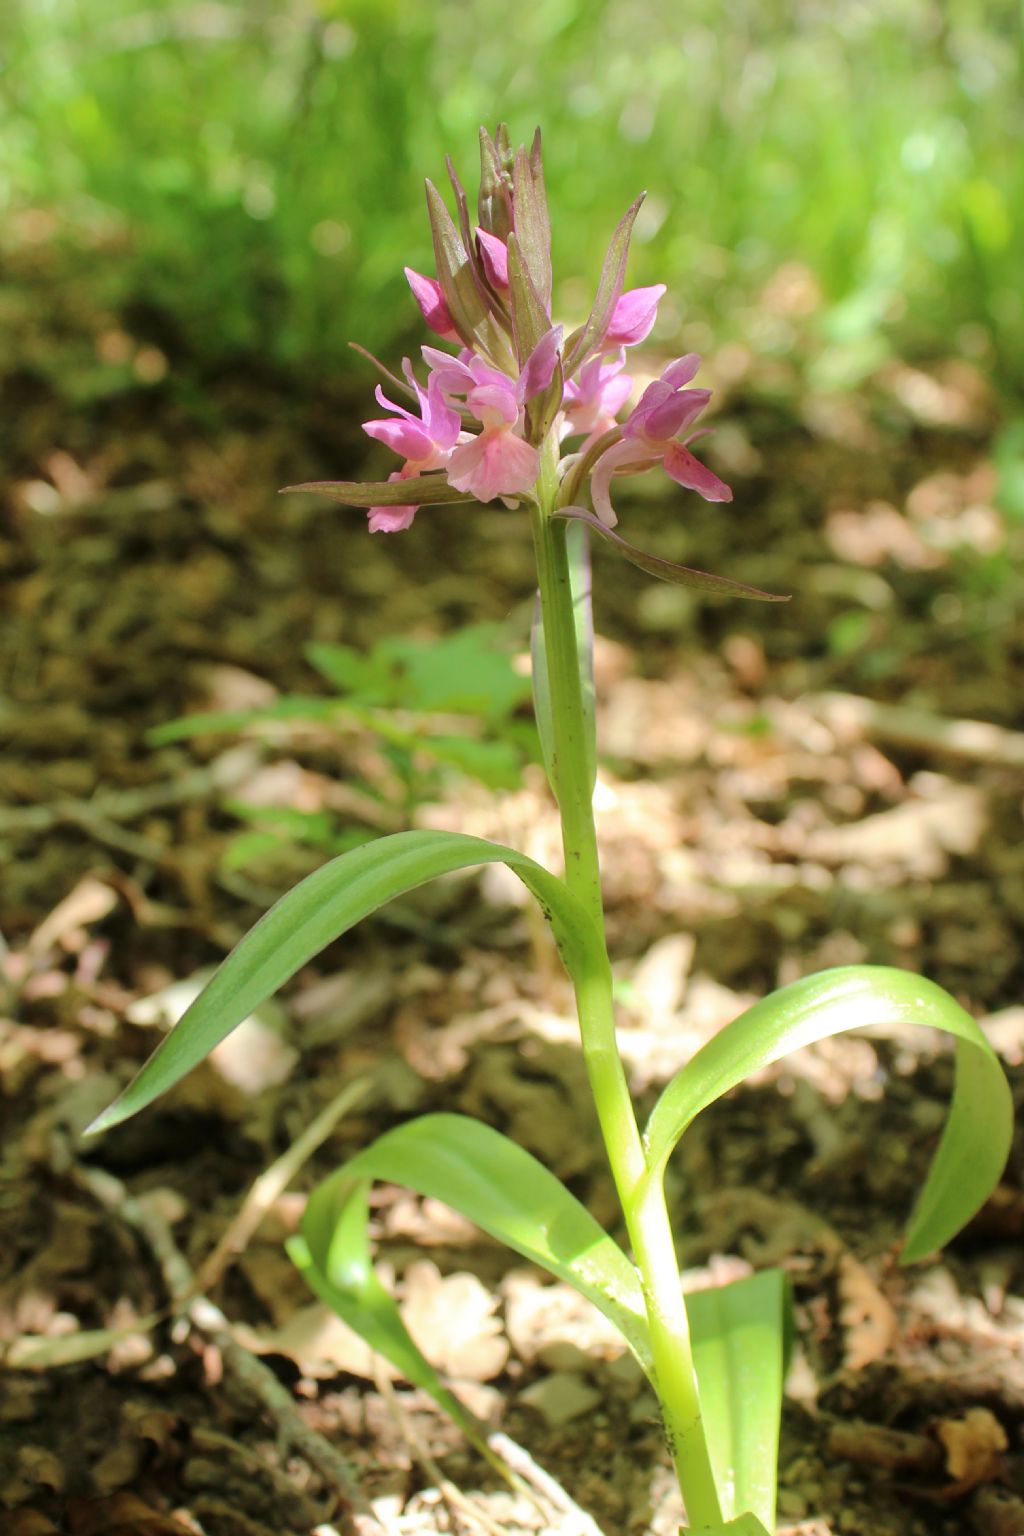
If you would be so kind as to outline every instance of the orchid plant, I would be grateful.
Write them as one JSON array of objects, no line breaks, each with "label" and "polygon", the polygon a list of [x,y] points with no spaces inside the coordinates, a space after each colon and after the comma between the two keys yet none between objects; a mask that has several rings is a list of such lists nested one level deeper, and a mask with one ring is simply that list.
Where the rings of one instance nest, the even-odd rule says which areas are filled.
[{"label": "orchid plant", "polygon": [[370,1186],[382,1179],[440,1199],[592,1301],[616,1326],[655,1390],[691,1530],[763,1536],[775,1530],[776,1465],[790,1307],[784,1273],[769,1269],[716,1289],[683,1295],[663,1183],[668,1158],[698,1113],[753,1073],[796,1048],[860,1025],[926,1024],[951,1033],[956,1045],[956,1082],[950,1114],[909,1225],[901,1260],[921,1260],[950,1239],[978,1210],[999,1178],[1009,1150],[1012,1115],[1008,1084],[982,1029],[955,1000],[931,982],[895,968],[848,966],[805,977],[761,1000],[718,1033],[670,1080],[641,1128],[617,1045],[594,816],[595,750],[586,536],[592,532],[650,574],[730,598],[782,600],[723,576],[683,568],[632,547],[616,533],[611,493],[616,478],[661,466],[677,484],[715,503],[731,501],[731,490],[691,450],[710,391],[692,385],[701,361],[692,354],[671,362],[628,409],[635,387],[625,359],[654,326],[663,285],[623,290],[630,235],[642,198],[631,205],[612,236],[591,312],[570,335],[553,319],[550,227],[539,138],[513,152],[506,128],[480,133],[481,177],[475,225],[461,183],[449,163],[456,219],[432,183],[426,185],[437,277],[406,270],[413,297],[442,346],[423,346],[423,375],[406,358],[399,376],[378,363],[380,415],[363,428],[403,460],[386,482],[321,482],[298,487],[368,511],[371,532],[408,530],[422,507],[499,501],[531,524],[539,591],[532,646],[534,704],[547,772],[561,818],[565,873],[555,874],[512,848],[451,831],[413,830],[378,839],[330,860],[279,901],[239,944],[167,1038],[92,1129],[109,1129],[155,1100],[320,950],[382,904],[445,872],[501,861],[516,873],[542,907],[574,989],[583,1056],[629,1244],[621,1248],[546,1167],[495,1129],[458,1114],[430,1114],[395,1126],[315,1189],[290,1250],[315,1292],[405,1375],[432,1394],[490,1459],[486,1432],[418,1350],[372,1266],[367,1232]]}]

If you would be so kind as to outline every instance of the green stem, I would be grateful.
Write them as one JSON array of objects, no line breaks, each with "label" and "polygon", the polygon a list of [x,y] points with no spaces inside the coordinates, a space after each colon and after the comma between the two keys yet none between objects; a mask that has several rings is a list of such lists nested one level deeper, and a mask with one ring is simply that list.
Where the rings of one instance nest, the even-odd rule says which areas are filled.
[{"label": "green stem", "polygon": [[[616,1039],[611,970],[606,958],[600,970],[574,978],[584,1060],[603,1137],[644,1291],[658,1391],[671,1451],[692,1526],[720,1524],[722,1518],[698,1402],[689,1333],[676,1256],[661,1181],[648,1178],[648,1167]],[[542,450],[542,468],[532,521],[547,661],[553,737],[553,786],[560,809],[567,886],[586,908],[603,938],[604,919],[597,840],[593,814],[587,738],[564,521],[551,518],[557,491],[557,449],[550,439]]]}]

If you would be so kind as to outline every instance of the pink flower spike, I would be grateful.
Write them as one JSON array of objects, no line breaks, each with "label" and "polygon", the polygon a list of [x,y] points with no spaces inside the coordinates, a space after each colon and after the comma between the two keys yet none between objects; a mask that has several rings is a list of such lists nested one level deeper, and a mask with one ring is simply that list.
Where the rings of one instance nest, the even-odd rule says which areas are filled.
[{"label": "pink flower spike", "polygon": [[448,464],[447,475],[450,484],[483,502],[488,502],[499,496],[514,496],[530,490],[539,475],[540,459],[538,451],[507,427],[486,427],[479,435],[455,449]]},{"label": "pink flower spike", "polygon": [[613,308],[608,327],[602,342],[602,347],[605,351],[612,347],[633,345],[645,340],[654,326],[659,302],[667,290],[666,285],[659,284],[630,290],[622,294]]},{"label": "pink flower spike", "polygon": [[695,353],[687,354],[668,365],[664,370],[662,376],[663,381],[675,388],[680,388],[690,382],[699,370],[701,361],[700,355]]},{"label": "pink flower spike", "polygon": [[477,226],[476,233],[485,274],[492,287],[499,290],[507,288],[509,284],[508,273],[508,251],[505,241]]},{"label": "pink flower spike", "polygon": [[428,326],[444,340],[455,341],[459,339],[446,304],[440,283],[434,279],[419,273],[409,267],[405,267],[404,272],[415,299]]}]

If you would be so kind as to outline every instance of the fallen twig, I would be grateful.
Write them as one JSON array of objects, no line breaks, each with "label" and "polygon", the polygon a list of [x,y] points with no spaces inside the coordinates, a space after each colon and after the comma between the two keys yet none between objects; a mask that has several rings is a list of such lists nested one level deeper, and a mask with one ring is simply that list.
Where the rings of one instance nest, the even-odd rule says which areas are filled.
[{"label": "fallen twig", "polygon": [[[243,746],[226,751],[208,766],[183,772],[172,780],[133,790],[121,790],[98,795],[90,799],[61,800],[42,805],[0,808],[0,833],[46,832],[60,825],[73,825],[95,833],[101,841],[112,841],[114,836],[136,842],[134,836],[118,830],[121,824],[134,821],[159,810],[167,809],[234,788],[251,774],[258,760],[250,747]],[[161,854],[167,850],[145,839],[138,839],[138,848],[125,847],[124,851],[137,855],[150,857],[153,847]]]},{"label": "fallen twig", "polygon": [[557,1527],[558,1536],[602,1536],[600,1529],[592,1517],[577,1504],[559,1483],[533,1460],[528,1451],[503,1433],[494,1433],[488,1437],[488,1445],[502,1461],[562,1517]]},{"label": "fallen twig", "polygon": [[1024,733],[1012,731],[987,722],[946,719],[917,708],[881,703],[867,698],[835,692],[806,695],[802,702],[831,726],[842,732],[852,729],[858,733],[913,750],[950,756],[998,767],[1024,768]]},{"label": "fallen twig", "polygon": [[79,1168],[79,1179],[97,1201],[141,1234],[158,1263],[176,1314],[218,1349],[225,1371],[255,1400],[274,1427],[280,1444],[301,1456],[337,1493],[342,1504],[338,1522],[339,1536],[388,1536],[385,1529],[358,1487],[353,1467],[333,1445],[304,1422],[291,1396],[265,1364],[237,1342],[225,1314],[206,1296],[195,1294],[195,1276],[176,1244],[166,1220],[149,1204],[134,1198],[120,1180],[103,1170]]},{"label": "fallen twig", "polygon": [[216,1245],[195,1274],[193,1284],[197,1294],[207,1293],[213,1288],[232,1259],[243,1252],[269,1209],[331,1132],[340,1119],[368,1093],[372,1085],[369,1078],[363,1077],[348,1084],[314,1119],[296,1140],[253,1184],[241,1206]]}]

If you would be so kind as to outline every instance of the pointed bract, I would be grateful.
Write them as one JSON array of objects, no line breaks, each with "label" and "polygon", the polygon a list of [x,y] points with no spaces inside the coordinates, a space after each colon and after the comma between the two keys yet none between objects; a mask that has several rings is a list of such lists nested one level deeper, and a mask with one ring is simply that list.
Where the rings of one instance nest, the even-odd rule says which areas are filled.
[{"label": "pointed bract", "polygon": [[607,331],[610,318],[622,293],[632,228],[646,194],[641,194],[626,212],[614,232],[607,251],[593,307],[586,323],[568,341],[566,349],[565,371],[567,379],[571,377],[586,358],[600,346]]},{"label": "pointed bract", "polygon": [[478,201],[479,224],[486,231],[502,241],[506,241],[513,228],[513,220],[511,192],[507,177],[502,167],[497,148],[486,128],[480,127],[480,146],[481,176]]},{"label": "pointed bract", "polygon": [[557,509],[552,516],[583,523],[611,545],[619,554],[648,574],[673,584],[697,589],[708,593],[767,602],[789,602],[788,596],[773,594],[734,580],[680,565],[635,548],[602,522],[595,514],[584,508],[572,506]]}]

